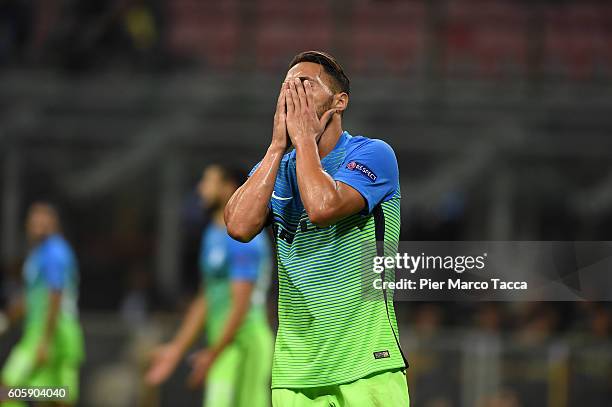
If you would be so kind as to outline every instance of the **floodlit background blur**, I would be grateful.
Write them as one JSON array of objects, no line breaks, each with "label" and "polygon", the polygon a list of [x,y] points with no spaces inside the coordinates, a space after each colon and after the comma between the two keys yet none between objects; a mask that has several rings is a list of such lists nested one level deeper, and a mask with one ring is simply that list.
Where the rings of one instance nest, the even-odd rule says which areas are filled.
[{"label": "floodlit background blur", "polygon": [[[140,381],[149,347],[166,338],[198,285],[197,254],[202,227],[206,224],[194,187],[205,165],[222,160],[249,168],[264,154],[271,134],[272,117],[279,84],[293,55],[305,49],[324,49],[338,57],[352,81],[351,103],[343,122],[349,132],[384,139],[395,148],[402,176],[402,240],[612,240],[612,2],[575,0],[312,0],[301,3],[279,0],[0,0],[0,238],[3,302],[8,303],[19,291],[20,269],[25,253],[23,222],[28,203],[41,198],[55,202],[62,213],[65,233],[79,256],[81,277],[80,306],[86,337],[87,360],[82,371],[81,406],[200,405],[201,394],[185,390],[186,363],[158,393],[142,388]],[[612,399],[612,313],[606,304],[561,303],[515,304],[399,303],[401,337],[410,359],[411,398],[418,407],[522,407],[609,406]],[[0,361],[5,358],[20,332],[12,331],[0,338]],[[269,300],[270,320],[276,324],[274,289]]]}]

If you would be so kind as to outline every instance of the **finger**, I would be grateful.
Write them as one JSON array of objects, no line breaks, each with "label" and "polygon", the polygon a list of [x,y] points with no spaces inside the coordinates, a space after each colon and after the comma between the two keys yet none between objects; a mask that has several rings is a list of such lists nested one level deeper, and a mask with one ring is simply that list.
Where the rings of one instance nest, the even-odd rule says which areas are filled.
[{"label": "finger", "polygon": [[300,102],[300,106],[301,110],[305,110],[308,108],[308,104],[306,98],[303,82],[298,78],[296,78],[295,83],[295,85],[298,97]]},{"label": "finger", "polygon": [[295,108],[294,100],[293,100],[291,92],[291,81],[287,81],[286,83],[285,92],[285,96],[286,108],[287,114],[291,114],[294,112]]},{"label": "finger", "polygon": [[285,102],[285,97],[286,93],[285,92],[286,86],[286,82],[283,82],[280,90],[277,102],[277,104],[276,108],[277,112],[283,112],[284,114]]},{"label": "finger", "polygon": [[301,107],[300,101],[298,95],[295,81],[291,81],[290,84],[290,96],[292,100],[294,106],[294,110],[295,112],[300,111]]},{"label": "finger", "polygon": [[315,104],[314,103],[314,99],[311,82],[307,80],[304,81],[304,86],[307,103],[309,107],[314,108]]},{"label": "finger", "polygon": [[321,116],[320,123],[322,128],[326,128],[329,122],[333,116],[333,114],[337,112],[337,109],[333,108],[328,110]]},{"label": "finger", "polygon": [[286,89],[284,93],[285,93],[286,111],[287,115],[292,115],[294,111],[294,107],[293,100],[291,96],[291,92],[290,89]]},{"label": "finger", "polygon": [[281,98],[277,107],[276,115],[280,120],[284,120],[285,117],[287,112],[286,95],[286,93],[284,89],[281,93]]}]

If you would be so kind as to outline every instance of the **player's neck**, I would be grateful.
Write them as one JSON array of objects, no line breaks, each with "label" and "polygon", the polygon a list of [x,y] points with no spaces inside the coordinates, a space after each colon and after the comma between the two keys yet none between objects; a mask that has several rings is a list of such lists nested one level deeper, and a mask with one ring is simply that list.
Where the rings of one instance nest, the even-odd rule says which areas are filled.
[{"label": "player's neck", "polygon": [[338,114],[334,116],[317,143],[319,152],[319,156],[321,159],[328,155],[332,151],[336,145],[343,131],[342,126],[341,120]]}]

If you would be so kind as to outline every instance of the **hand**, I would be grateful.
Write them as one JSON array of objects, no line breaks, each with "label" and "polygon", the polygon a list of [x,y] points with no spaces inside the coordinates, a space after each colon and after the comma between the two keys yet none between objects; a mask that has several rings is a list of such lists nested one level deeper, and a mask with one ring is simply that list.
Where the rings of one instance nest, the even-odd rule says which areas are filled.
[{"label": "hand", "polygon": [[272,140],[271,147],[279,149],[284,152],[288,149],[290,142],[287,132],[286,121],[286,99],[285,88],[286,84],[284,81],[283,83],[278,97],[276,109],[274,116],[274,120]]},{"label": "hand", "polygon": [[152,386],[156,386],[167,380],[169,376],[173,373],[180,360],[182,355],[179,348],[175,344],[169,343],[161,346],[155,349],[152,354],[151,363],[149,369],[146,374],[145,379],[146,383]]},{"label": "hand", "polygon": [[192,366],[192,370],[189,376],[188,381],[188,385],[193,388],[197,388],[201,386],[206,378],[207,374],[218,355],[217,353],[210,349],[204,349],[194,354],[191,359]]},{"label": "hand", "polygon": [[317,141],[322,134],[333,115],[337,110],[333,108],[325,112],[320,119],[318,118],[311,85],[309,81],[305,80],[303,84],[298,77],[294,80],[290,80],[286,89],[287,119],[287,128],[292,144],[297,147],[301,142],[309,140]]},{"label": "hand", "polygon": [[47,341],[46,340],[42,340],[39,344],[36,353],[36,357],[35,364],[38,366],[44,365],[48,360],[49,358],[49,346]]}]

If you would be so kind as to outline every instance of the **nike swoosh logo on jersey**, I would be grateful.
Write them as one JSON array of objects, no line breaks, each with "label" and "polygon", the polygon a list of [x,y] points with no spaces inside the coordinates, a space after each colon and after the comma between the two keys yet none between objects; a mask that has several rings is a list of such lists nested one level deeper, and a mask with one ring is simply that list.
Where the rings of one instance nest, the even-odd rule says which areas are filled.
[{"label": "nike swoosh logo on jersey", "polygon": [[280,200],[287,200],[292,199],[292,196],[286,197],[280,197],[276,195],[274,191],[273,190],[272,197],[272,198]]}]

